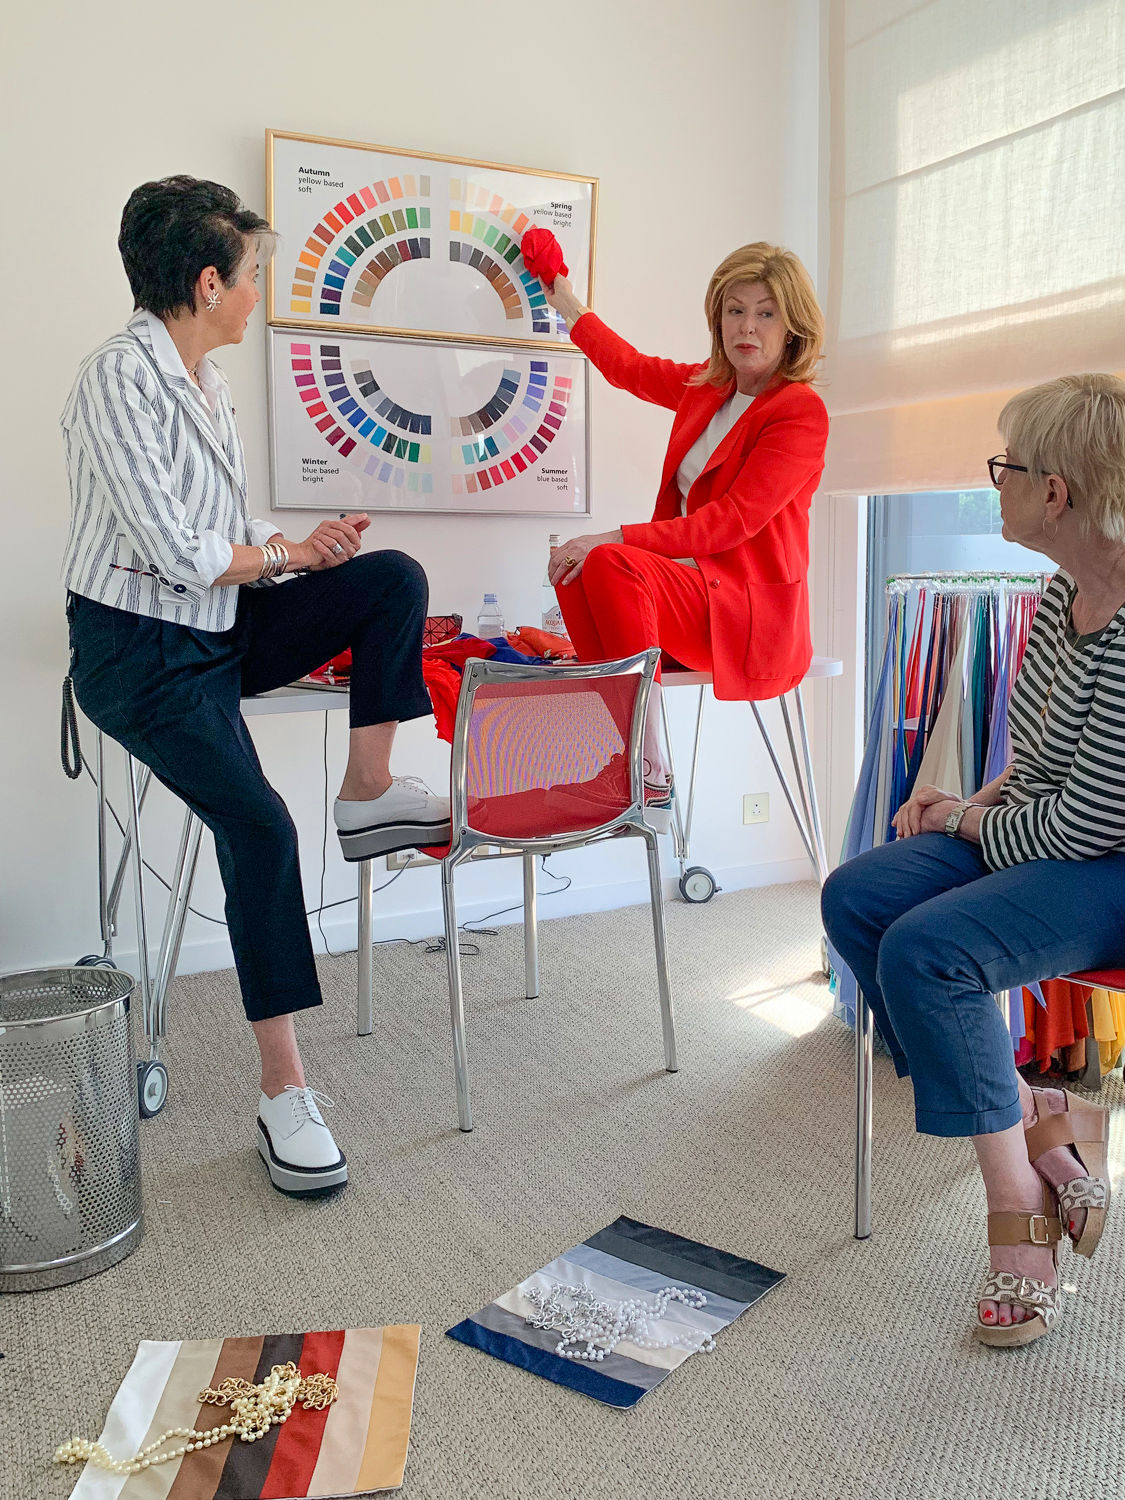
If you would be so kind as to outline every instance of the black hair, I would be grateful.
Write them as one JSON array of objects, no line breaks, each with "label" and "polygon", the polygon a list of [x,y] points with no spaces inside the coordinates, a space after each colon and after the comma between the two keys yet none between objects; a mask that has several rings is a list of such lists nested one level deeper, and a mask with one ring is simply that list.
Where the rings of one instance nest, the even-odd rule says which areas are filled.
[{"label": "black hair", "polygon": [[233,283],[247,255],[246,237],[271,233],[267,221],[244,206],[232,190],[212,181],[177,175],[143,184],[131,193],[122,215],[118,244],[136,308],[148,310],[158,317],[194,310],[196,284],[203,269],[214,264],[225,286]]}]

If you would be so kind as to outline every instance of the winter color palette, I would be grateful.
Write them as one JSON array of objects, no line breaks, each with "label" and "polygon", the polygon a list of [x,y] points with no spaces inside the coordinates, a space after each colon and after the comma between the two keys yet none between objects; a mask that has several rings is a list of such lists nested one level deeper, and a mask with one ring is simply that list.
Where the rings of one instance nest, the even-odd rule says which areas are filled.
[{"label": "winter color palette", "polygon": [[[451,1329],[447,1336],[615,1407],[631,1407],[783,1279],[785,1273],[623,1216]],[[542,1320],[543,1305],[557,1304],[562,1287],[570,1288],[569,1303],[581,1298],[602,1309],[654,1307],[662,1313],[645,1326],[645,1343],[634,1342],[627,1335],[600,1358],[573,1358],[586,1350],[586,1340],[565,1342],[559,1327],[536,1327],[528,1318]],[[673,1287],[686,1300],[666,1302],[659,1294]],[[562,1344],[572,1357],[558,1352]]]}]

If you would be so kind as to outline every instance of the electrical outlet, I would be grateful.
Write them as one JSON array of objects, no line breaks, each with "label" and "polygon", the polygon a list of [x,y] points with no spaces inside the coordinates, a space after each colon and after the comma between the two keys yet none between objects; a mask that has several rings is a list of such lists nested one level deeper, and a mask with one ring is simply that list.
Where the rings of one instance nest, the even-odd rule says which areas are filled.
[{"label": "electrical outlet", "polygon": [[[439,862],[416,848],[389,853],[386,857],[386,869],[392,873],[409,867],[433,866]],[[471,859],[484,859],[515,855],[523,851],[491,843],[477,847],[473,852]]]},{"label": "electrical outlet", "polygon": [[416,849],[406,849],[389,853],[386,857],[386,867],[388,871],[398,871],[408,867],[435,865],[438,861]]},{"label": "electrical outlet", "polygon": [[743,823],[747,825],[768,822],[770,817],[769,808],[769,794],[746,794],[743,798]]}]

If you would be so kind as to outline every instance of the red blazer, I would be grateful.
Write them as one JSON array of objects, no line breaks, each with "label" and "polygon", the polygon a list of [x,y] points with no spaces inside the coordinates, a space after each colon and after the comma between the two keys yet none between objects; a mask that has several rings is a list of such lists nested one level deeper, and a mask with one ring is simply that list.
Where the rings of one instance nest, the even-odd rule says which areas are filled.
[{"label": "red blazer", "polygon": [[803,679],[812,657],[808,587],[810,502],[823,469],[829,419],[823,402],[807,383],[779,381],[760,394],[721,442],[688,494],[684,516],[675,474],[684,458],[734,388],[686,383],[700,366],[641,355],[590,312],[574,323],[572,338],[611,384],[675,412],[652,521],[622,527],[624,543],[673,558],[694,557],[707,583],[716,698],[733,700],[768,699],[789,690]]}]

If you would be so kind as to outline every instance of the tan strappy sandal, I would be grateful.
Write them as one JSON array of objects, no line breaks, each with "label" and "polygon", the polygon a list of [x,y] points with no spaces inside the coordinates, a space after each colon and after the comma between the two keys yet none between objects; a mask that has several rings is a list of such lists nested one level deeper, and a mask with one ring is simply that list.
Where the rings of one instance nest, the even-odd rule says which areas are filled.
[{"label": "tan strappy sandal", "polygon": [[1029,1159],[1034,1166],[1043,1154],[1057,1147],[1070,1147],[1088,1173],[1087,1178],[1076,1178],[1055,1190],[1063,1226],[1068,1225],[1072,1214],[1079,1209],[1086,1210],[1086,1220],[1081,1234],[1076,1238],[1067,1232],[1076,1253],[1088,1257],[1093,1255],[1103,1232],[1110,1200],[1108,1157],[1109,1114],[1107,1109],[1092,1104],[1067,1090],[1063,1090],[1068,1107],[1064,1113],[1052,1113],[1043,1108],[1039,1110],[1039,1119],[1025,1131]]},{"label": "tan strappy sandal", "polygon": [[[1031,1315],[1022,1322],[1005,1325],[984,1323],[978,1314],[973,1332],[978,1341],[993,1347],[1017,1347],[1029,1344],[1050,1331],[1061,1310],[1059,1289],[1038,1279],[1009,1272],[989,1270],[976,1301],[989,1300],[1021,1307]],[[1000,1212],[988,1214],[988,1241],[990,1246],[1012,1246],[1028,1244],[1050,1249],[1057,1273],[1057,1246],[1062,1234],[1061,1224],[1055,1213],[1052,1194],[1045,1184],[1043,1213]]]}]

